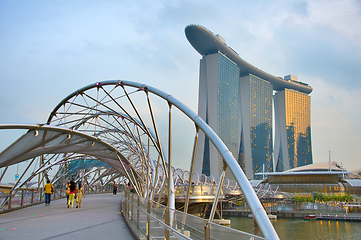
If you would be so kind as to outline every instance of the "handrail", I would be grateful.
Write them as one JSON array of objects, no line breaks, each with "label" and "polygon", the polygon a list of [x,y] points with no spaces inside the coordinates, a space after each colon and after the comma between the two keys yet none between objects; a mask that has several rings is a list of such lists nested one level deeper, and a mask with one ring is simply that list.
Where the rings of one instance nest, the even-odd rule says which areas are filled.
[{"label": "handrail", "polygon": [[[9,193],[5,194],[0,191],[0,203],[3,203],[0,207],[0,213],[3,213],[35,205],[43,203],[45,202],[44,190],[32,189],[21,189],[14,192]],[[52,200],[60,199],[66,197],[65,189],[54,189],[54,193],[52,195]],[[102,189],[95,191],[87,191],[87,194],[109,193],[113,190],[107,189]]]},{"label": "handrail", "polygon": [[225,239],[237,236],[237,239],[251,239],[260,240],[265,238],[223,226],[214,223],[210,223],[205,219],[169,208],[159,203],[132,193],[127,189],[124,190],[124,198],[122,202],[122,213],[130,228],[140,238],[151,239],[155,237],[160,238],[169,239],[173,236],[179,239]]}]

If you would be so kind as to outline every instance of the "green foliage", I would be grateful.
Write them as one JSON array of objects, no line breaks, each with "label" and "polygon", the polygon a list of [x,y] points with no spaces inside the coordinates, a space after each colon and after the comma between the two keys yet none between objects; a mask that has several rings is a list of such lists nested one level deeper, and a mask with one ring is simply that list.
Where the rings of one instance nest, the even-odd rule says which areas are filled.
[{"label": "green foliage", "polygon": [[346,197],[345,201],[348,202],[353,202],[354,201],[353,197],[349,194],[346,193],[345,196]]},{"label": "green foliage", "polygon": [[307,202],[307,203],[314,202],[328,202],[332,201],[339,202],[353,202],[353,197],[349,194],[346,193],[345,195],[337,195],[333,194],[332,196],[328,195],[324,195],[320,193],[315,193],[314,192],[313,197],[298,196],[294,196],[292,199],[293,203],[297,203],[296,204]]},{"label": "green foliage", "polygon": [[306,201],[307,203],[314,202],[315,202],[315,199],[311,197],[307,197]]},{"label": "green foliage", "polygon": [[314,200],[320,202],[325,202],[326,200],[325,194],[324,196],[322,193],[314,193],[313,196]]},{"label": "green foliage", "polygon": [[300,203],[300,197],[298,196],[294,196],[292,199],[293,203]]}]

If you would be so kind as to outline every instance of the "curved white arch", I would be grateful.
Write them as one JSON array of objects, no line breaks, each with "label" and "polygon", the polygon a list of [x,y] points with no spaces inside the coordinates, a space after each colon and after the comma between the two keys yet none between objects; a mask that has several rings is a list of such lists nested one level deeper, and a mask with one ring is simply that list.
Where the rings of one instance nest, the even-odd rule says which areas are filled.
[{"label": "curved white arch", "polygon": [[[148,93],[151,93],[167,101],[170,110],[173,105],[186,115],[195,124],[197,128],[203,131],[214,145],[230,169],[241,188],[249,205],[257,223],[263,235],[268,239],[279,239],[266,213],[258,199],[254,191],[236,160],[226,146],[212,129],[207,125],[204,120],[182,103],[170,95],[156,88],[143,84],[129,81],[113,80],[108,80],[92,84],[78,90],[62,100],[54,109],[50,115],[47,124],[51,124],[53,119],[58,118],[60,124],[62,124],[66,117],[71,118],[72,114],[76,114],[80,112],[68,112],[64,111],[64,118],[59,117],[59,109],[72,101],[74,97],[86,95],[86,90],[95,89],[99,92],[106,86],[113,85],[114,89],[118,87],[122,87],[125,93],[124,97],[129,98],[129,102],[133,105],[124,87],[136,88],[135,92],[145,92],[148,98]],[[87,136],[81,134],[80,131],[50,126],[33,126],[28,135],[34,135],[35,130],[42,131],[50,131],[50,129],[55,129],[59,132],[61,132],[62,140],[66,141],[68,134],[85,137],[84,142],[94,142],[104,148],[100,155],[98,153],[96,157],[113,159],[112,154],[118,156],[121,165],[123,161],[129,164],[130,173],[135,174],[133,177],[129,174],[128,178],[138,179],[141,184],[141,177],[137,175],[137,169],[134,169],[130,160],[125,157],[113,146],[91,135]],[[156,136],[156,140],[150,138],[157,149],[163,162],[163,168],[166,177],[172,177],[172,174],[168,173],[166,167],[168,160],[163,153],[164,152],[160,144],[157,131],[155,131]],[[98,111],[98,107],[110,108],[105,104],[90,96],[86,96],[98,103],[87,110]],[[105,94],[116,103],[118,102],[104,90]],[[145,124],[139,115],[136,109],[132,109],[138,114],[140,121],[144,127]],[[118,106],[126,115],[130,116],[122,106]],[[147,128],[143,128],[144,132],[149,136],[151,136]],[[151,105],[148,100],[149,109],[151,110]],[[88,153],[85,148],[81,152]],[[172,189],[170,194],[175,194]],[[154,121],[153,122],[153,127],[156,128]],[[70,119],[69,123],[74,120]],[[152,118],[153,112],[151,111]],[[102,154],[108,154],[105,156]]]}]

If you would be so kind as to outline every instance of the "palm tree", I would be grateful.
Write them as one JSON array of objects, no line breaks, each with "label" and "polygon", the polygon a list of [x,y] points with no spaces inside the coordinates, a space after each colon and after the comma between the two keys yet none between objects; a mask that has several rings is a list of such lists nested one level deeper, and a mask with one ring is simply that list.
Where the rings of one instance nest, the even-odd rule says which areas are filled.
[{"label": "palm tree", "polygon": [[300,205],[300,197],[298,196],[294,196],[292,199],[293,203],[296,205],[296,209],[297,211],[301,210],[299,209],[300,207],[299,203]]}]

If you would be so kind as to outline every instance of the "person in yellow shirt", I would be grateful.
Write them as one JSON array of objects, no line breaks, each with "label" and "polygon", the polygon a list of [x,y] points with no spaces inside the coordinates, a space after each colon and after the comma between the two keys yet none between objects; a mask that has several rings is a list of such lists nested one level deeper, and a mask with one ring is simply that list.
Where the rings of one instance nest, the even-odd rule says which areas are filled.
[{"label": "person in yellow shirt", "polygon": [[71,180],[69,188],[70,190],[69,197],[68,206],[66,207],[70,208],[69,207],[73,208],[74,200],[76,192],[76,185],[73,180],[72,182]]},{"label": "person in yellow shirt", "polygon": [[47,184],[44,186],[45,194],[45,204],[46,206],[50,204],[51,199],[51,195],[53,192],[53,186],[50,182],[50,180],[47,180]]}]

